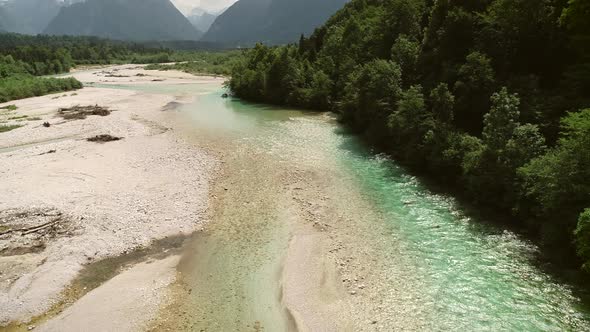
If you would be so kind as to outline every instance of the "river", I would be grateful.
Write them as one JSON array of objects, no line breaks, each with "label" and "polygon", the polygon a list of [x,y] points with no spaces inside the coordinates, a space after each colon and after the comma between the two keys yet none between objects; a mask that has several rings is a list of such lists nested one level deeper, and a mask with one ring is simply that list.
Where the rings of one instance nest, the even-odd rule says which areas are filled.
[{"label": "river", "polygon": [[[525,238],[496,224],[469,215],[453,197],[433,192],[418,178],[411,175],[389,158],[372,152],[355,136],[347,133],[330,115],[253,104],[234,99],[221,99],[223,91],[219,85],[171,86],[159,93],[180,93],[198,96],[193,103],[179,107],[170,116],[180,123],[187,138],[221,157],[224,167],[212,194],[211,221],[205,232],[197,234],[185,251],[179,270],[183,279],[176,285],[176,302],[162,312],[158,328],[166,327],[182,330],[313,330],[548,331],[590,331],[590,312],[581,299],[587,292],[540,268],[537,262],[538,248]],[[135,85],[134,89],[155,89]]]}]

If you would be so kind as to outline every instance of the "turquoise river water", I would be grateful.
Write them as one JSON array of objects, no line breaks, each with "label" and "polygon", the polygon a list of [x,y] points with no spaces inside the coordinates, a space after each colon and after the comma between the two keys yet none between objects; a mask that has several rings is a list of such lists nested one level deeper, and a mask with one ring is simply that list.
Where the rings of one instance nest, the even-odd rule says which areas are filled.
[{"label": "turquoise river water", "polygon": [[[176,110],[188,127],[200,132],[206,131],[237,143],[240,147],[247,146],[251,153],[261,155],[257,160],[270,160],[267,169],[251,171],[269,173],[278,165],[285,165],[289,168],[314,169],[314,173],[334,178],[329,186],[340,188],[338,194],[330,195],[334,206],[356,206],[353,200],[363,200],[364,211],[356,211],[352,214],[357,223],[367,229],[378,229],[377,234],[365,235],[368,243],[377,243],[383,258],[396,257],[383,272],[392,278],[381,278],[381,288],[409,288],[414,296],[408,301],[422,313],[414,318],[424,320],[418,326],[423,330],[448,331],[590,331],[590,312],[581,299],[588,294],[585,290],[562,281],[557,273],[549,273],[536,262],[538,250],[534,244],[521,236],[496,224],[469,215],[453,197],[431,191],[420,178],[411,175],[386,156],[374,153],[355,136],[347,133],[330,116],[246,103],[236,99],[220,99],[222,91],[217,84],[169,87],[165,92],[158,88],[152,92],[198,95],[196,101]],[[153,87],[133,87],[151,92]],[[247,251],[248,246],[240,246],[240,251]],[[412,273],[395,273],[401,269]],[[258,176],[252,173],[252,180]],[[411,322],[402,326],[412,326]]]}]

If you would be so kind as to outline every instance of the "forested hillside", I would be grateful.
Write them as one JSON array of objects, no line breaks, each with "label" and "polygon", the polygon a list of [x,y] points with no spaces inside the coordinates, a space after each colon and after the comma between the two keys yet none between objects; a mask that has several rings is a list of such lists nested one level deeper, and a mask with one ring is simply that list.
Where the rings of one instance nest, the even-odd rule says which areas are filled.
[{"label": "forested hillside", "polygon": [[590,209],[590,174],[590,30],[590,2],[583,0],[353,0],[310,36],[301,39],[298,45],[274,48],[259,45],[245,53],[240,63],[233,69],[230,87],[236,96],[249,100],[296,106],[338,113],[342,121],[413,170],[428,175],[450,188],[457,189],[468,199],[491,210],[502,211],[537,233],[543,244],[563,261],[576,262],[574,248],[590,272]]}]

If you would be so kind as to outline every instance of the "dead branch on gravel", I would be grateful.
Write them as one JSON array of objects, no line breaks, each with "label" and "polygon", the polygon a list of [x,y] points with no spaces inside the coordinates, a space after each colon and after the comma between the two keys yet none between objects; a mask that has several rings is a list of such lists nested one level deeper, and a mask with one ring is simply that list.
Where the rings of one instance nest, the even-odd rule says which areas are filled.
[{"label": "dead branch on gravel", "polygon": [[31,228],[27,230],[22,231],[23,233],[21,234],[25,235],[40,231],[52,226],[56,224],[61,221],[61,217],[57,217],[59,218],[54,219],[51,221],[44,224],[40,225],[36,227]]},{"label": "dead branch on gravel", "polygon": [[[54,225],[60,221],[62,220],[61,212],[57,214],[58,217],[48,222],[38,225],[31,227],[16,229],[9,229],[0,233],[0,236],[13,233],[22,233],[22,235],[25,235],[39,231]],[[39,216],[50,216],[52,215],[36,214]]]},{"label": "dead branch on gravel", "polygon": [[51,150],[50,150],[46,152],[40,153],[39,156],[45,155],[48,154],[53,154],[57,152],[57,150],[53,149]]},{"label": "dead branch on gravel", "polygon": [[114,141],[118,141],[122,139],[121,137],[117,137],[106,134],[102,134],[104,135],[98,135],[87,139],[87,141],[91,142],[102,143],[110,142]]},{"label": "dead branch on gravel", "polygon": [[[71,236],[76,228],[74,221],[70,215],[64,214],[60,211],[54,208],[35,208],[29,209],[18,208],[16,209],[0,210],[0,257],[17,256],[26,254],[42,252],[50,242],[54,241],[59,238]],[[1,273],[0,274],[0,280],[2,280]]]},{"label": "dead branch on gravel", "polygon": [[75,120],[84,119],[88,116],[94,115],[101,116],[108,116],[112,111],[107,108],[96,105],[92,106],[75,106],[68,108],[60,108],[58,111],[58,115],[67,120]]}]

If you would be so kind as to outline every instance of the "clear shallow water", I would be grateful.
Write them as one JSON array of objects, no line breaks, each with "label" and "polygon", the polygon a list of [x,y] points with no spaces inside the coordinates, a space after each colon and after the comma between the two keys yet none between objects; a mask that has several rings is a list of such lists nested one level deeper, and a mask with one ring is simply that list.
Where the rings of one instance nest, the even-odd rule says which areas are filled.
[{"label": "clear shallow water", "polygon": [[312,116],[304,116],[282,124],[294,130],[275,130],[270,140],[278,151],[292,151],[286,146],[296,146],[307,151],[307,156],[311,161],[318,152],[313,149],[319,149],[335,158],[351,182],[359,184],[357,188],[384,219],[369,222],[382,223],[392,231],[382,235],[375,242],[391,241],[391,255],[403,255],[417,272],[414,280],[408,280],[408,286],[421,287],[411,291],[420,295],[419,304],[427,308],[430,330],[447,331],[590,331],[590,310],[577,296],[588,291],[561,283],[535,265],[538,247],[515,233],[487,221],[470,218],[452,197],[431,192],[423,183],[385,156],[372,153],[357,137],[347,134],[337,125]]},{"label": "clear shallow water", "polygon": [[[338,125],[322,116],[307,114],[297,111],[246,103],[236,100],[220,99],[221,92],[217,85],[203,85],[192,88],[184,86],[179,89],[184,93],[193,93],[199,96],[194,104],[181,108],[182,112],[188,115],[192,126],[244,141],[279,159],[297,158],[302,163],[314,164],[331,161],[348,182],[355,183],[349,189],[358,191],[382,217],[367,219],[377,228],[387,228],[389,232],[378,233],[376,242],[385,243],[384,250],[391,250],[390,257],[401,256],[410,263],[416,275],[407,280],[408,287],[420,287],[411,291],[420,295],[416,302],[428,312],[428,330],[445,331],[590,331],[590,310],[577,296],[588,292],[561,282],[535,265],[536,246],[512,232],[487,222],[470,218],[453,198],[432,192],[418,179],[412,176],[386,157],[372,153],[354,136],[346,134]],[[176,90],[171,86],[160,93],[171,93]],[[154,88],[131,87],[149,91]],[[405,280],[395,280],[403,285]]]},{"label": "clear shallow water", "polygon": [[[388,158],[373,154],[354,136],[348,135],[331,123],[313,116],[304,117],[274,125],[274,129],[268,139],[261,142],[264,146],[276,147],[277,153],[291,151],[293,146],[307,150],[307,157],[312,161],[316,153],[312,149],[322,149],[336,159],[353,180],[360,184],[359,188],[384,217],[383,223],[392,230],[391,241],[402,241],[403,252],[391,253],[407,256],[419,270],[422,289],[413,291],[423,293],[424,306],[430,307],[430,326],[435,330],[502,331],[590,331],[590,313],[575,295],[572,287],[560,283],[534,265],[536,246],[513,233],[480,220],[473,220],[466,216],[457,203],[450,197],[431,192],[416,178],[410,175]],[[270,118],[266,107],[261,115],[249,112],[247,116],[266,121],[277,121],[277,114]],[[262,107],[237,101],[238,109]],[[283,126],[297,129],[286,130]],[[276,109],[278,114],[286,111]]]},{"label": "clear shallow water", "polygon": [[367,194],[385,214],[385,221],[404,243],[406,250],[403,254],[413,258],[424,278],[424,296],[434,302],[424,304],[433,307],[431,325],[435,330],[538,331],[590,331],[590,316],[588,310],[574,294],[575,288],[560,283],[533,264],[537,248],[531,243],[508,231],[481,221],[468,218],[452,198],[430,192],[418,179],[409,175],[392,161],[382,156],[369,153],[353,136],[341,136],[341,162],[358,178]]}]

